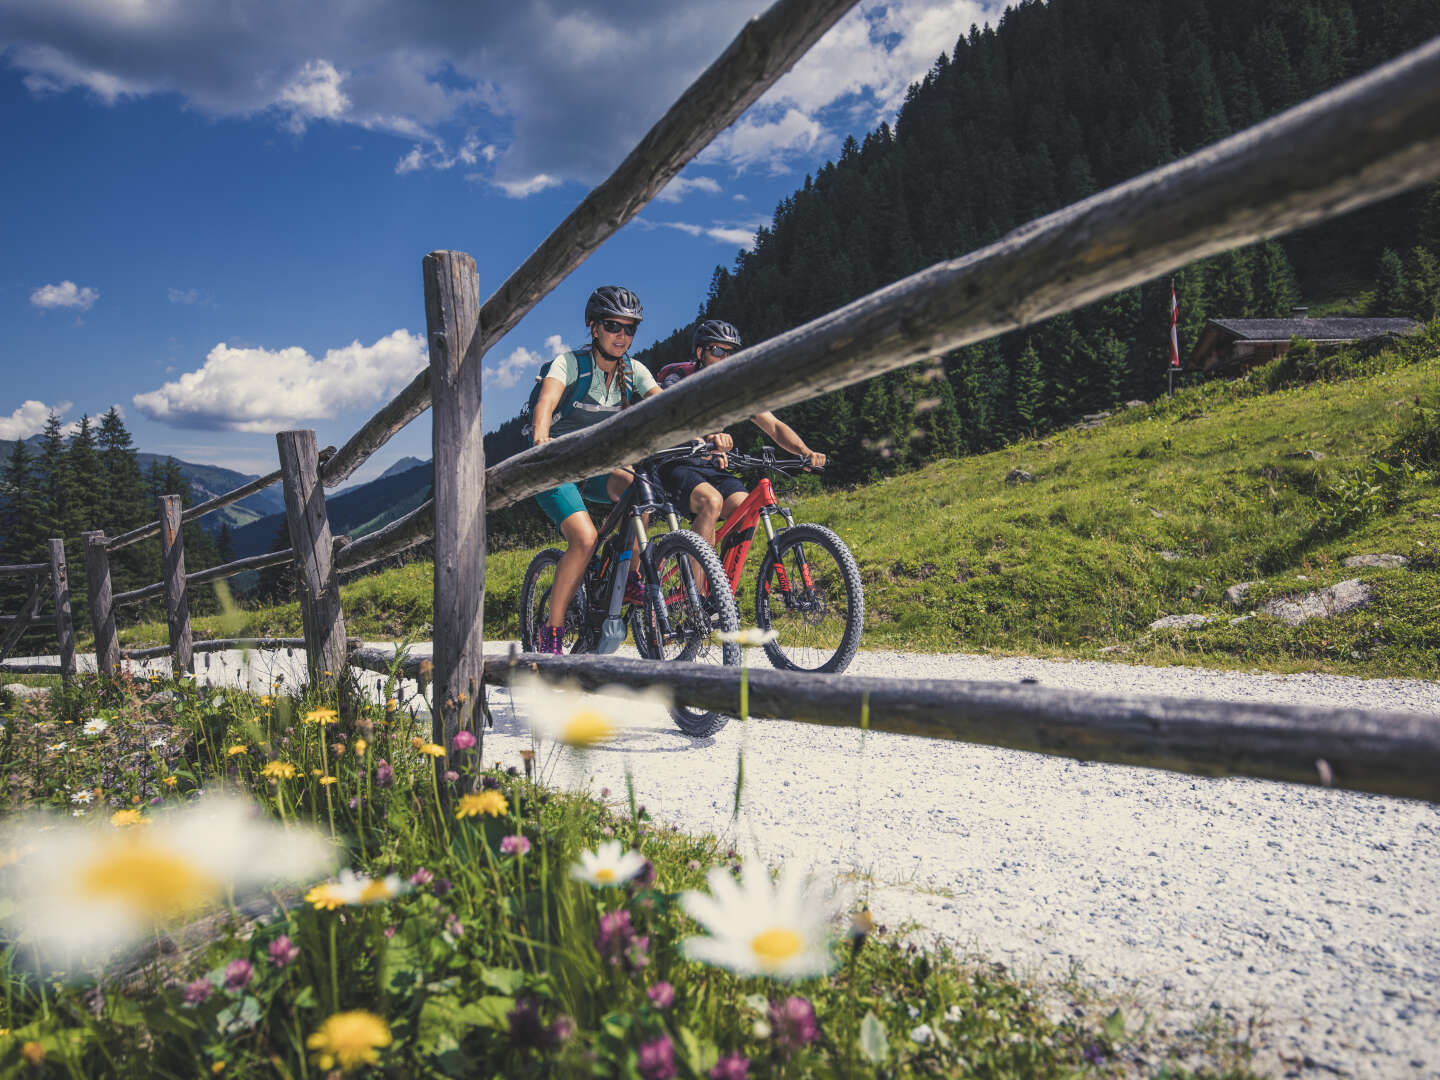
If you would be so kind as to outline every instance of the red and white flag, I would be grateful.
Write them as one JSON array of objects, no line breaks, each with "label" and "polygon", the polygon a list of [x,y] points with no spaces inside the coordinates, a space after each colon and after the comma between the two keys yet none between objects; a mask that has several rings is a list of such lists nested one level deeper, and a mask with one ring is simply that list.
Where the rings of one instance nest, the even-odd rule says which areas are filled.
[{"label": "red and white flag", "polygon": [[1178,321],[1178,304],[1174,284],[1172,280],[1172,300],[1170,316],[1170,366],[1175,369],[1180,366],[1177,325]]}]

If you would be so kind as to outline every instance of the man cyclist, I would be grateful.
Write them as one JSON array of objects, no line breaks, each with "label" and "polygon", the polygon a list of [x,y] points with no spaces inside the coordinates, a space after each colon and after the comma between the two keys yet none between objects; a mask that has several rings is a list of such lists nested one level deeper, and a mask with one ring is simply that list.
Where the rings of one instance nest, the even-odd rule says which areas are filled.
[{"label": "man cyclist", "polygon": [[[723,469],[724,455],[717,456],[717,465],[685,462],[667,468],[662,474],[667,494],[678,507],[687,508],[692,518],[692,530],[714,546],[718,521],[731,515],[749,495],[742,481]],[[735,326],[722,320],[703,320],[692,334],[693,360],[670,364],[659,371],[660,387],[668,388],[698,370],[723,360],[742,346],[741,336]],[[811,450],[797,432],[766,410],[751,417],[752,422],[783,449],[809,460],[809,466],[823,467],[827,459],[825,454]],[[730,449],[734,441],[723,435],[710,437],[711,444],[722,450]]]}]

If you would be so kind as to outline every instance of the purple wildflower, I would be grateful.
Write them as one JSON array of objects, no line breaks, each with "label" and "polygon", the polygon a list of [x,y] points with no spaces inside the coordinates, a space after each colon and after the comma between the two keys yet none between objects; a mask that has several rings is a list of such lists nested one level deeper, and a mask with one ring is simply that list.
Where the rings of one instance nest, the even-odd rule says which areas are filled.
[{"label": "purple wildflower", "polygon": [[444,775],[445,781],[453,783],[459,779],[459,773],[456,771],[451,769],[447,769]]},{"label": "purple wildflower", "polygon": [[270,943],[268,953],[272,964],[278,968],[283,968],[289,965],[299,958],[301,950],[293,944],[288,935],[282,935]]},{"label": "purple wildflower", "polygon": [[383,933],[387,940],[394,938],[398,928],[393,925],[384,928]]},{"label": "purple wildflower", "polygon": [[648,888],[654,885],[657,876],[653,862],[647,858],[639,871],[631,880],[631,885],[636,888]]},{"label": "purple wildflower", "polygon": [[448,878],[440,877],[434,881],[433,890],[436,897],[445,897],[453,888],[453,884]]},{"label": "purple wildflower", "polygon": [[445,930],[453,937],[458,938],[464,935],[464,930],[463,925],[455,914],[451,913],[448,917],[445,924]]},{"label": "purple wildflower", "polygon": [[452,747],[456,750],[466,750],[475,747],[477,743],[476,736],[471,732],[467,730],[460,730],[452,739]]},{"label": "purple wildflower", "polygon": [[185,986],[183,999],[185,1004],[189,1006],[197,1006],[204,1003],[213,993],[214,987],[207,979],[201,978],[190,983]]},{"label": "purple wildflower", "polygon": [[813,1042],[819,1037],[819,1030],[812,1004],[805,997],[791,996],[783,1002],[770,1002],[769,1019],[777,1043],[783,1051],[787,1053]]},{"label": "purple wildflower", "polygon": [[720,1058],[714,1067],[709,1071],[708,1076],[713,1080],[749,1080],[749,1059],[737,1052]]},{"label": "purple wildflower", "polygon": [[238,959],[228,964],[225,970],[224,989],[228,992],[238,992],[244,990],[250,982],[253,976],[253,967],[248,960]]},{"label": "purple wildflower", "polygon": [[638,1051],[638,1069],[644,1080],[673,1080],[677,1075],[673,1045],[668,1035],[663,1035],[655,1041],[641,1044]]},{"label": "purple wildflower", "polygon": [[418,869],[410,876],[409,880],[410,884],[418,887],[422,887],[431,883],[434,879],[434,875],[429,871],[423,867]]},{"label": "purple wildflower", "polygon": [[385,759],[377,759],[375,771],[375,781],[378,786],[383,787],[390,787],[394,781],[394,772],[392,768]]},{"label": "purple wildflower", "polygon": [[1087,1047],[1083,1053],[1084,1058],[1090,1065],[1099,1066],[1103,1061],[1105,1056],[1100,1046],[1096,1043],[1092,1043]]},{"label": "purple wildflower", "polygon": [[628,910],[623,910],[602,914],[599,919],[598,931],[595,943],[596,951],[613,965],[618,965],[635,938]]},{"label": "purple wildflower", "polygon": [[537,1003],[532,999],[522,997],[508,1014],[509,1031],[511,1044],[519,1049],[536,1050],[543,1048],[546,1044],[547,1031],[541,1021]]},{"label": "purple wildflower", "polygon": [[486,776],[481,779],[481,790],[498,790],[501,786],[499,780],[491,776]]},{"label": "purple wildflower", "polygon": [[531,843],[525,835],[518,834],[504,837],[501,842],[500,850],[503,855],[523,855],[528,854],[531,848]]},{"label": "purple wildflower", "polygon": [[667,981],[661,981],[648,989],[647,994],[650,1001],[657,1009],[664,1010],[669,1008],[675,1000],[675,994],[673,986]]}]

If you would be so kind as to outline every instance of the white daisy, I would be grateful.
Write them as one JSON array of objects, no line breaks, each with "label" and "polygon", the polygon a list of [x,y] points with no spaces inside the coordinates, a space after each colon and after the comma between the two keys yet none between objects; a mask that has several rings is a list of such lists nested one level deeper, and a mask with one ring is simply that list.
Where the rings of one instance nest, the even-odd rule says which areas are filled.
[{"label": "white daisy", "polygon": [[754,856],[744,862],[741,882],[737,884],[725,868],[712,868],[707,877],[710,895],[691,890],[681,895],[681,906],[709,935],[687,938],[681,945],[688,959],[724,967],[740,975],[758,974],[782,979],[827,974],[833,967],[831,923],[837,900],[831,893],[815,887],[802,871],[790,866],[783,868],[778,883],[772,883],[763,862]]},{"label": "white daisy", "polygon": [[928,1024],[922,1023],[911,1030],[910,1035],[911,1040],[922,1046],[930,1042],[934,1033]]},{"label": "white daisy", "polygon": [[747,628],[742,630],[732,631],[715,631],[712,636],[720,642],[730,644],[738,644],[743,648],[758,647],[776,641],[779,635],[773,628],[764,630],[757,628]]},{"label": "white daisy", "polygon": [[634,878],[645,867],[646,859],[636,851],[623,849],[619,840],[613,840],[601,844],[596,852],[582,851],[579,856],[580,862],[571,867],[570,875],[573,879],[584,882],[594,887],[618,886]]},{"label": "white daisy", "polygon": [[333,847],[316,833],[294,826],[288,828],[262,815],[252,803],[217,796],[156,815],[145,829],[94,828],[90,823],[64,822],[33,814],[7,823],[0,850],[45,829],[45,845],[36,848],[9,880],[8,895],[15,904],[12,930],[34,947],[46,969],[99,968],[114,949],[154,934],[157,929],[192,918],[193,914],[272,883],[307,880],[326,870],[333,861]]},{"label": "white daisy", "polygon": [[46,750],[50,752],[62,752],[66,750],[68,742],[62,741],[55,744],[47,745]]},{"label": "white daisy", "polygon": [[583,747],[613,739],[628,728],[645,725],[668,726],[671,699],[666,692],[656,689],[634,691],[616,686],[603,687],[597,693],[588,693],[572,682],[553,684],[533,675],[521,673],[512,678],[511,688],[518,710],[526,716],[538,734],[568,745]]},{"label": "white daisy", "polygon": [[109,723],[101,717],[89,718],[82,728],[85,735],[96,735],[104,733],[109,728]]},{"label": "white daisy", "polygon": [[70,802],[83,805],[88,804],[93,800],[94,794],[92,790],[88,789],[82,789],[71,794]]},{"label": "white daisy", "polygon": [[163,737],[157,737],[149,744],[151,749],[160,749],[164,748],[168,745],[167,740]]}]

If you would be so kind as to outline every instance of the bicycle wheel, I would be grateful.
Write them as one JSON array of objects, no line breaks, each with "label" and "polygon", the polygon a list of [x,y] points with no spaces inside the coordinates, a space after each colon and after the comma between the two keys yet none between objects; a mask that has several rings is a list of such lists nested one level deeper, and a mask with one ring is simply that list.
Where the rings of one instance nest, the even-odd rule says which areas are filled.
[{"label": "bicycle wheel", "polygon": [[834,673],[842,671],[852,662],[863,630],[864,616],[863,586],[856,560],[841,539],[831,530],[811,523],[789,527],[777,535],[775,550],[767,551],[756,585],[756,622],[761,629],[775,629],[778,637],[764,648],[773,666],[782,670]]},{"label": "bicycle wheel", "polygon": [[[539,629],[547,620],[556,567],[563,553],[559,548],[545,548],[535,556],[527,568],[523,581],[520,600],[520,634],[522,649],[527,652],[536,652]],[[585,625],[585,593],[583,582],[572,599],[566,615],[562,645],[565,652],[573,652]]]},{"label": "bicycle wheel", "polygon": [[[738,615],[726,575],[713,549],[694,533],[684,530],[660,535],[651,546],[651,553],[661,585],[661,598],[672,633],[667,636],[660,631],[661,623],[647,598],[645,613],[631,624],[640,654],[648,659],[739,665],[740,657],[739,645],[716,642],[713,635],[716,630],[733,632],[738,629]],[[675,724],[686,734],[696,738],[711,735],[725,725],[729,718],[722,713],[676,705],[671,711]],[[693,569],[692,559],[701,565],[701,580],[695,583],[701,599],[698,609],[684,584],[684,571]]]}]

